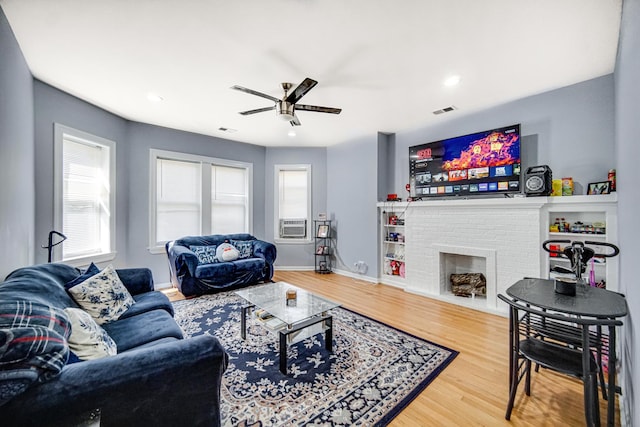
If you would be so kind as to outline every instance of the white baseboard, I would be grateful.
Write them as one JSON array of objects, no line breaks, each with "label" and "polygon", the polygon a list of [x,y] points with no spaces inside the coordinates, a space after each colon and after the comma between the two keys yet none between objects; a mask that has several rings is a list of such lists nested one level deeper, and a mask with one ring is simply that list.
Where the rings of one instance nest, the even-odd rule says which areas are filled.
[{"label": "white baseboard", "polygon": [[313,271],[315,267],[311,266],[274,266],[274,271]]},{"label": "white baseboard", "polygon": [[171,282],[168,282],[164,283],[154,283],[154,290],[163,290],[168,289],[173,287],[172,283]]},{"label": "white baseboard", "polygon": [[364,275],[345,270],[338,269],[334,269],[333,272],[340,275],[360,280],[371,283],[372,284],[378,284],[379,282],[377,278],[374,278]]}]

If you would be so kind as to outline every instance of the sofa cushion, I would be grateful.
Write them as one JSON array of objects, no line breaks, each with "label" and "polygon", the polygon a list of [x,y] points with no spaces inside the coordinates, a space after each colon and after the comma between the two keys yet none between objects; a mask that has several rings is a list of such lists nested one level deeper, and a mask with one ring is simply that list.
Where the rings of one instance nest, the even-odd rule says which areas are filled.
[{"label": "sofa cushion", "polygon": [[260,258],[250,258],[248,259],[244,259],[235,261],[236,272],[243,271],[262,271],[265,265],[264,259]]},{"label": "sofa cushion", "polygon": [[117,354],[117,347],[115,343],[109,336],[106,331],[97,324],[89,314],[82,310],[77,308],[68,308],[64,310],[70,319],[72,328],[71,333],[68,339],[69,347],[79,359],[86,360],[93,360],[108,356],[112,356]]},{"label": "sofa cushion", "polygon": [[101,272],[89,278],[83,282],[68,289],[74,300],[100,324],[104,324],[116,320],[135,303],[133,298],[128,291],[119,278],[113,267],[110,265]]},{"label": "sofa cushion", "polygon": [[75,268],[64,264],[50,263],[52,264],[42,264],[35,267],[28,267],[19,269],[9,274],[0,287],[0,301],[19,301],[38,302],[44,305],[55,307],[62,309],[70,306],[75,307],[79,307],[65,289],[64,284],[72,280],[79,275],[79,271]]},{"label": "sofa cushion", "polygon": [[238,259],[245,259],[253,257],[253,241],[231,240],[231,244],[238,250],[239,254]]},{"label": "sofa cushion", "polygon": [[128,310],[121,315],[120,319],[131,317],[142,313],[158,309],[162,309],[168,312],[172,317],[174,313],[173,306],[167,296],[161,292],[154,291],[141,294],[134,295],[135,304],[131,306]]},{"label": "sofa cushion", "polygon": [[164,310],[154,310],[131,317],[125,318],[103,325],[103,327],[109,335],[116,343],[119,353],[159,339],[170,337],[182,339],[183,335],[181,330],[174,320],[172,316]]},{"label": "sofa cushion", "polygon": [[37,381],[38,377],[38,372],[33,369],[17,369],[13,370],[4,370],[0,371],[0,407],[5,403],[14,397],[22,393],[33,383]]},{"label": "sofa cushion", "polygon": [[231,276],[235,272],[236,268],[235,263],[236,265],[237,261],[235,262],[223,262],[211,264],[198,265],[195,272],[195,278],[201,278],[226,277]]},{"label": "sofa cushion", "polygon": [[195,253],[198,258],[199,262],[203,264],[214,263],[218,261],[216,257],[216,253],[217,245],[200,246],[198,245],[194,245],[189,247],[190,250]]}]

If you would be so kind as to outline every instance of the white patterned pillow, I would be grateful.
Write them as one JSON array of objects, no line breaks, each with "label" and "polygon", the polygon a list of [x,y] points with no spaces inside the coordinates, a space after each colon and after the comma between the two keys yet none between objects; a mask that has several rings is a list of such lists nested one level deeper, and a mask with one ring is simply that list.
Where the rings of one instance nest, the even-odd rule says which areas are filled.
[{"label": "white patterned pillow", "polygon": [[214,245],[206,246],[202,246],[194,245],[189,247],[191,251],[193,251],[196,255],[198,257],[199,263],[204,264],[214,263],[218,261],[216,257],[216,246]]},{"label": "white patterned pillow", "polygon": [[68,340],[69,348],[82,360],[90,360],[102,358],[108,356],[112,356],[117,354],[117,345],[102,327],[98,325],[88,313],[78,308],[64,308],[71,322],[71,334]]},{"label": "white patterned pillow", "polygon": [[116,320],[136,302],[134,300],[118,276],[112,265],[110,265],[101,272],[67,290],[78,304],[82,308],[99,324],[104,324]]},{"label": "white patterned pillow", "polygon": [[238,259],[244,259],[251,258],[253,254],[252,252],[253,246],[253,241],[231,240],[231,244],[239,251]]}]

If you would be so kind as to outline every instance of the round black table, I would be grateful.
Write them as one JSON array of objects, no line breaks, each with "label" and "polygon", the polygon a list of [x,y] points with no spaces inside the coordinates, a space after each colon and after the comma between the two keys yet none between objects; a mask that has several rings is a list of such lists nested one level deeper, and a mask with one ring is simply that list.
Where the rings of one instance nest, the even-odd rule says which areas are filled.
[{"label": "round black table", "polygon": [[576,285],[576,296],[559,294],[554,291],[554,280],[538,279],[529,278],[520,280],[506,290],[507,295],[517,300],[529,303],[538,307],[575,315],[600,318],[615,318],[627,316],[627,306],[626,299],[621,294],[603,289],[582,285]]},{"label": "round black table", "polygon": [[[513,299],[541,308],[586,318],[614,319],[624,317],[629,313],[625,297],[621,294],[603,289],[582,285],[576,285],[576,296],[571,296],[556,293],[554,289],[554,280],[527,278],[518,281],[506,290],[506,294]],[[616,334],[615,327],[609,327],[608,387],[607,425],[613,425],[615,417],[615,394]]]}]

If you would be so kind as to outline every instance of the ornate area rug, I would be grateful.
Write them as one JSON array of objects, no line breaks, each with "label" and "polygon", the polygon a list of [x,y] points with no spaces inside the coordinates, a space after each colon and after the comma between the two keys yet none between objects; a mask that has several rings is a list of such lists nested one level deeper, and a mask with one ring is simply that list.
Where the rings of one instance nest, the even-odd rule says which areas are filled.
[{"label": "ornate area rug", "polygon": [[247,341],[240,339],[240,319],[243,300],[231,291],[173,303],[176,312],[175,318],[187,337],[203,334],[215,335],[222,343],[230,356],[229,366],[222,381],[221,399],[222,421],[224,426],[290,426],[313,425],[325,426],[344,425],[385,425],[415,398],[456,356],[458,352],[416,337],[343,308],[333,309],[333,354],[324,349],[324,334],[318,334],[291,346],[288,351],[288,374],[284,375],[278,369],[278,336],[267,330],[254,318],[247,321]]}]

